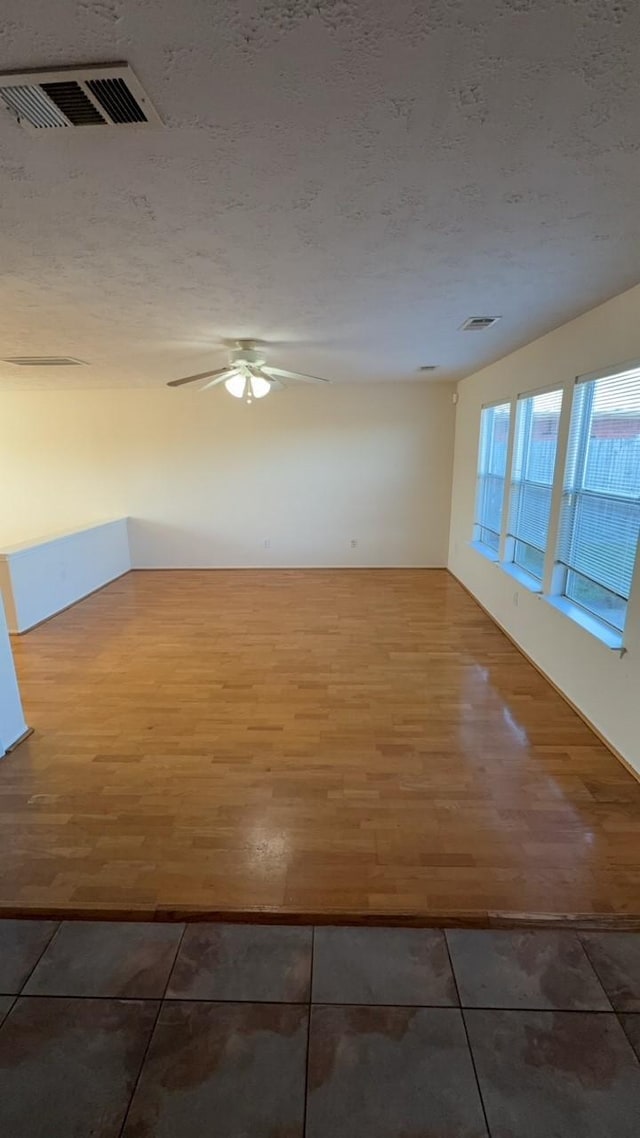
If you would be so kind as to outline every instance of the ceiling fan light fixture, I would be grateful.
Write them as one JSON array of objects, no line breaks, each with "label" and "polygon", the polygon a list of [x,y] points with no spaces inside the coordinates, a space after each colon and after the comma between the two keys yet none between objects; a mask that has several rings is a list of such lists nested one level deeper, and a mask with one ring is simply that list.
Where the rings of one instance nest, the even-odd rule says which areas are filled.
[{"label": "ceiling fan light fixture", "polygon": [[290,382],[301,382],[307,384],[325,384],[331,382],[327,379],[272,366],[265,366],[264,354],[254,341],[237,341],[237,347],[231,352],[228,365],[200,373],[168,381],[168,387],[179,387],[199,381],[206,381],[199,390],[204,391],[222,384],[232,396],[250,404],[255,399],[262,399],[273,390],[280,390],[288,386]]},{"label": "ceiling fan light fixture", "polygon": [[260,399],[268,395],[271,390],[271,385],[267,379],[257,375],[246,376],[242,374],[228,377],[224,384],[225,388],[231,395],[248,403],[252,402],[255,399]]},{"label": "ceiling fan light fixture", "polygon": [[252,390],[253,396],[257,399],[262,398],[270,393],[271,389],[271,384],[266,379],[261,376],[252,376],[249,381],[249,384]]},{"label": "ceiling fan light fixture", "polygon": [[228,378],[225,382],[224,386],[228,393],[241,400],[244,397],[247,384],[247,378],[243,375],[235,375]]}]

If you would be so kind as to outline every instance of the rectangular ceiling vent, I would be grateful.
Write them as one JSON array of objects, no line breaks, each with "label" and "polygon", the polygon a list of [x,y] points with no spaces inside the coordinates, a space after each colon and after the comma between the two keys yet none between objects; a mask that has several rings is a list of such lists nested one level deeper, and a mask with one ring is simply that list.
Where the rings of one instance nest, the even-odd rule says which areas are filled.
[{"label": "rectangular ceiling vent", "polygon": [[26,357],[18,357],[6,358],[1,362],[18,366],[35,367],[68,366],[84,365],[85,361],[69,357]]},{"label": "rectangular ceiling vent", "polygon": [[0,98],[25,128],[36,131],[59,128],[94,126],[115,126],[160,123],[160,118],[130,67],[125,63],[34,70],[28,72],[16,71],[0,73]]},{"label": "rectangular ceiling vent", "polygon": [[464,321],[461,327],[461,330],[468,331],[480,331],[485,330],[493,326],[500,318],[499,316],[487,317],[489,316],[481,316],[479,317],[471,317]]}]

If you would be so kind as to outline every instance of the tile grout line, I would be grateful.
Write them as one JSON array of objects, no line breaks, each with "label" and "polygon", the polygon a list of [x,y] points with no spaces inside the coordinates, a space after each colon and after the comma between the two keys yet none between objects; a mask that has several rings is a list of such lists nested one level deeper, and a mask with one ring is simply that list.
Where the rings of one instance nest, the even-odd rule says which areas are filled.
[{"label": "tile grout line", "polygon": [[4,1014],[0,1016],[0,1030],[5,1022],[12,1011],[18,998],[20,998],[16,995],[8,994],[6,998],[7,998],[11,1001],[8,1008]]},{"label": "tile grout line", "polygon": [[487,1138],[491,1138],[491,1131],[474,1056],[471,1044],[466,1021],[464,1009],[462,1005],[458,983],[446,930],[441,930],[445,945],[457,998],[458,1002],[458,1008],[462,1022],[469,1055],[475,1079],[486,1130]]},{"label": "tile grout line", "polygon": [[168,972],[162,995],[159,999],[157,1013],[152,1027],[150,1031],[148,1039],[132,1089],[120,1128],[118,1132],[118,1138],[122,1138],[136,1093],[139,1085],[164,1003],[169,984],[186,931],[187,925],[183,924],[182,932],[177,943],[172,963]]},{"label": "tile grout line", "polygon": [[[65,922],[61,920],[53,931],[46,944],[42,950],[32,968],[23,982],[19,992],[16,996],[16,1000],[24,995],[25,988],[31,979],[46,953],[55,940],[59,933],[62,926]],[[11,1010],[13,1010],[14,1003]]]},{"label": "tile grout line", "polygon": [[309,995],[307,1007],[307,1041],[305,1067],[304,1088],[303,1118],[302,1123],[302,1138],[305,1138],[307,1130],[308,1089],[309,1079],[310,1043],[313,990],[315,954],[315,926],[311,925],[311,953],[309,983]]},{"label": "tile grout line", "polygon": [[609,1004],[611,1011],[617,1014],[610,997],[591,957],[586,944],[585,944],[579,931],[576,931],[576,937],[579,943],[597,982],[603,992],[605,998]]},{"label": "tile grout line", "polygon": [[638,1054],[628,1034],[622,1021],[622,1016],[631,1014],[639,1014],[625,1012],[615,1007],[609,994],[605,988],[594,963],[591,958],[587,944],[584,943],[581,932],[577,930],[577,935],[583,950],[598,981],[603,989],[621,1029],[638,1064],[640,1064],[640,1054]]},{"label": "tile grout line", "polygon": [[[329,1007],[378,1008],[382,1009],[391,1008],[426,1010],[502,1012],[525,1015],[532,1012],[540,1014],[586,1015],[609,1016],[619,1014],[610,1009],[570,1008],[531,1005],[515,1007],[500,1005],[438,1004],[420,1004],[416,1003],[402,1004],[396,1002],[392,1003],[360,1003],[353,1001],[338,1002],[334,1001],[328,1002],[319,1001],[313,1003],[312,1007]],[[624,1014],[640,1014],[640,1013],[620,1013]]]},{"label": "tile grout line", "polygon": [[640,1066],[640,1056],[630,1038],[622,1021],[622,1015],[637,1015],[640,1019],[640,1013],[630,1013],[615,1011],[614,1012],[617,1019],[618,1023],[637,1062]]},{"label": "tile grout line", "polygon": [[[232,999],[193,997],[170,997],[162,996],[162,1002],[170,1005],[184,1003],[225,1005],[230,1004],[283,1005],[295,1007],[310,1007],[398,1008],[424,1010],[461,1010],[526,1014],[530,1012],[573,1015],[592,1015],[605,1016],[631,1014],[640,1014],[636,1012],[618,1012],[614,1009],[574,1008],[541,1006],[537,1005],[513,1006],[491,1004],[487,1005],[428,1003],[400,1003],[396,1001],[385,1003],[379,1001],[367,1003],[352,1000],[338,1001],[303,1001],[264,999]],[[153,1003],[159,1000],[159,996],[118,996],[90,995],[70,996],[58,993],[14,994],[16,993],[0,993],[1,998],[33,1000],[37,999],[60,1000],[68,999],[131,1003]]]}]

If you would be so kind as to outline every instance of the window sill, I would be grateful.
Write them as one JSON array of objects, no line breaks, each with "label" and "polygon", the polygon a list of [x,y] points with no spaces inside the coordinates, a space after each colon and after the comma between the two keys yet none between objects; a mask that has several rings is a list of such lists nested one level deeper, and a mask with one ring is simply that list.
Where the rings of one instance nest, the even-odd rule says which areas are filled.
[{"label": "window sill", "polygon": [[610,649],[621,651],[623,647],[623,635],[605,624],[563,596],[545,596],[545,600],[564,615],[568,617],[598,639]]},{"label": "window sill", "polygon": [[531,592],[537,594],[542,594],[542,583],[532,575],[512,562],[502,562],[501,565],[502,570]]},{"label": "window sill", "polygon": [[499,557],[497,553],[492,549],[490,547],[479,541],[472,541],[468,543],[470,547],[475,550],[488,560],[494,563],[498,563]]}]

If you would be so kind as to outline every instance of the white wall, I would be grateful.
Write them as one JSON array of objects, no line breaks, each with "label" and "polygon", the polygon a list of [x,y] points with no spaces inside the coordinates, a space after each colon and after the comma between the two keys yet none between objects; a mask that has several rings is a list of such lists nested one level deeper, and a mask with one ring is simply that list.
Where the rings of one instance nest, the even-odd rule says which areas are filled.
[{"label": "white wall", "polygon": [[622,756],[640,772],[640,574],[636,573],[625,633],[626,653],[621,657],[541,599],[531,593],[469,546],[473,527],[480,411],[482,404],[554,383],[571,383],[575,376],[640,358],[640,285],[464,380],[459,386],[456,424],[449,567],[522,648],[583,713]]},{"label": "white wall", "polygon": [[291,388],[247,407],[220,390],[166,389],[0,392],[0,484],[7,488],[0,502],[0,546],[119,515],[129,515],[132,560],[135,567],[407,565],[446,565],[454,420],[450,385],[410,383]]},{"label": "white wall", "polygon": [[6,625],[2,597],[0,597],[0,758],[27,730],[20,699],[11,647]]},{"label": "white wall", "polygon": [[10,632],[24,632],[130,570],[131,566],[126,517],[108,521],[94,527],[67,532],[36,543],[24,543],[0,550],[0,587]]}]

